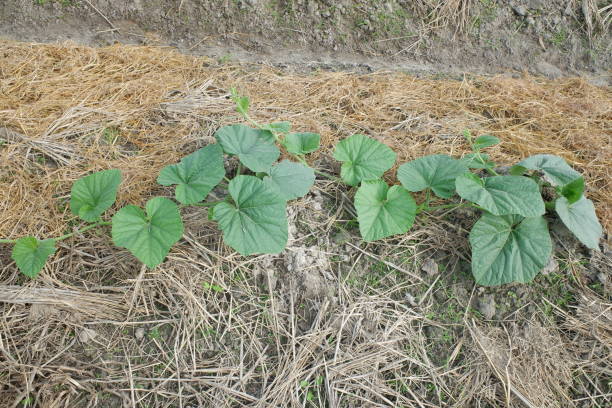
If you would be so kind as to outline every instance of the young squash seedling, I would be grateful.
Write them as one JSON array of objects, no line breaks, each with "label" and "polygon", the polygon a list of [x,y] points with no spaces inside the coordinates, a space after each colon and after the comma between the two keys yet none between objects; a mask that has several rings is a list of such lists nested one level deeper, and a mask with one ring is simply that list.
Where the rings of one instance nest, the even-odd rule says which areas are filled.
[{"label": "young squash seedling", "polygon": [[[57,238],[41,239],[29,236],[16,240],[0,240],[0,244],[13,244],[12,257],[21,272],[32,278],[38,275],[49,257],[55,253],[57,242],[94,228],[111,225],[112,240],[116,246],[125,248],[148,267],[153,268],[162,263],[172,247],[183,237],[184,228],[180,211],[185,206],[210,207],[209,218],[217,221],[227,244],[243,255],[262,253],[278,253],[286,247],[288,236],[288,224],[286,214],[287,201],[301,197],[308,193],[315,180],[315,172],[302,157],[319,149],[320,136],[313,133],[291,133],[289,122],[259,125],[248,116],[249,99],[233,94],[238,110],[254,127],[239,125],[224,126],[215,133],[216,143],[210,144],[183,158],[179,163],[169,165],[162,169],[157,179],[158,183],[165,186],[175,186],[174,200],[164,197],[154,197],[147,202],[144,209],[131,205],[119,209],[109,222],[100,217],[114,204],[121,181],[121,172],[117,170],[106,170],[91,174],[75,182],[72,188],[70,204],[72,213],[88,224],[74,232]],[[223,155],[236,156],[240,162],[231,179],[227,179]],[[284,147],[297,161],[285,160],[278,162],[280,147]],[[211,192],[218,186],[226,195],[223,199],[207,200]]]},{"label": "young squash seedling", "polygon": [[[467,130],[464,135],[473,152],[459,159],[441,154],[425,156],[401,165],[396,173],[401,185],[389,186],[381,177],[395,164],[396,154],[387,146],[370,137],[357,134],[340,141],[334,150],[334,158],[342,163],[340,178],[311,168],[303,156],[319,149],[320,135],[313,133],[292,133],[289,121],[260,125],[249,116],[249,100],[231,90],[236,109],[252,127],[238,124],[221,127],[215,134],[216,143],[208,145],[162,169],[156,181],[163,186],[175,186],[174,198],[156,197],[149,200],[143,209],[132,204],[122,208],[107,222],[100,217],[114,204],[121,179],[120,170],[100,171],[76,181],[72,188],[70,205],[72,213],[88,224],[76,231],[59,237],[41,240],[28,236],[17,240],[0,240],[0,244],[13,244],[12,257],[21,271],[29,277],[36,277],[49,257],[56,252],[56,242],[93,228],[111,225],[113,243],[127,249],[150,269],[162,263],[173,245],[181,239],[184,229],[180,209],[186,206],[209,207],[209,218],[217,222],[223,234],[224,242],[243,255],[281,252],[286,246],[288,237],[287,202],[306,195],[315,181],[315,173],[356,188],[354,202],[361,235],[365,241],[373,241],[408,232],[420,212],[471,206],[484,212],[469,234],[472,251],[472,274],[480,285],[498,285],[511,282],[530,282],[548,261],[553,248],[544,213],[552,210],[586,247],[597,250],[602,233],[592,202],[584,196],[584,179],[560,157],[542,154],[529,157],[511,168],[508,174],[498,174],[496,166],[482,150],[500,143],[498,138],[488,135],[474,138]],[[230,180],[224,167],[224,155],[235,156],[239,163]],[[457,194],[463,201],[431,206],[432,194],[442,199],[451,199]],[[542,199],[542,190],[554,187],[555,198],[547,203]],[[418,205],[410,193],[425,191],[425,200]],[[294,159],[278,162],[282,148]],[[226,194],[221,200],[212,192],[215,188]]]},{"label": "young squash seedling", "polygon": [[[401,185],[390,187],[379,177],[394,164],[395,158],[385,145],[361,135],[354,135],[340,142],[336,148],[334,156],[342,162],[342,177],[345,183],[351,186],[359,185],[354,201],[362,237],[368,242],[407,232],[412,225],[417,214],[426,211],[472,206],[484,213],[471,230],[469,238],[472,249],[472,272],[477,284],[492,286],[513,282],[530,282],[547,263],[552,253],[552,244],[544,214],[547,209],[554,209],[567,228],[587,247],[597,250],[602,231],[592,203],[584,195],[584,179],[560,157],[542,154],[529,157],[510,169],[509,175],[501,175],[496,172],[495,165],[482,150],[497,144],[501,141],[494,136],[486,135],[475,138],[467,131],[463,133],[473,152],[458,160],[445,155],[428,155],[401,165],[396,173]],[[430,207],[431,193],[442,199],[450,199],[456,194],[465,201]],[[556,197],[552,201],[544,202],[541,191],[550,186],[555,187]],[[417,206],[409,192],[425,191],[425,201]],[[472,169],[486,174],[473,174]]]}]

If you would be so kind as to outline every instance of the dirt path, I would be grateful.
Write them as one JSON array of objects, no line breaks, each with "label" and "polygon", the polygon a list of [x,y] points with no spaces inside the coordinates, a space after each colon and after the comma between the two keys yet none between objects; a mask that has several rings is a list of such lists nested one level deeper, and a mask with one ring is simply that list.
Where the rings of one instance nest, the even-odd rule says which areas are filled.
[{"label": "dirt path", "polygon": [[441,2],[433,0],[396,1],[324,0],[167,0],[120,2],[105,0],[5,0],[0,12],[0,35],[15,40],[44,42],[69,40],[88,45],[101,46],[116,42],[169,45],[188,53],[211,56],[224,60],[259,62],[300,70],[324,69],[365,71],[391,69],[420,74],[461,74],[465,72],[482,74],[531,72],[551,78],[580,75],[600,85],[609,85],[612,44],[604,1],[560,0],[481,0]]}]

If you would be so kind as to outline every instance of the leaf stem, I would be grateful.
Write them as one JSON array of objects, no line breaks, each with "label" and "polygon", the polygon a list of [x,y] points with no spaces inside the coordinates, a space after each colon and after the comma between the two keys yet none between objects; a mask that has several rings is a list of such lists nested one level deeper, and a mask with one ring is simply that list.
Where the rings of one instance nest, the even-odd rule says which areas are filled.
[{"label": "leaf stem", "polygon": [[486,171],[490,173],[491,175],[495,176],[499,176],[499,175],[494,169],[490,167],[485,167]]},{"label": "leaf stem", "polygon": [[[93,224],[87,225],[87,226],[67,234],[60,236],[56,238],[52,238],[53,240],[58,241],[64,240],[73,236],[78,233],[82,233],[100,226],[104,226],[111,225],[111,221],[100,221]],[[18,240],[0,239],[0,244],[16,244]]]},{"label": "leaf stem", "polygon": [[332,181],[338,182],[342,183],[343,182],[341,178],[335,176],[325,172],[317,170],[318,169],[313,169],[315,173],[324,177]]},{"label": "leaf stem", "polygon": [[469,202],[463,202],[461,203],[447,204],[443,205],[433,206],[422,206],[417,209],[417,214],[421,213],[421,212],[438,210],[443,209],[451,209],[465,207],[473,207],[481,210],[483,209],[479,206],[473,203]]},{"label": "leaf stem", "polygon": [[66,234],[54,239],[56,241],[60,241],[69,238],[78,233],[82,233],[97,227],[102,226],[111,225],[111,221],[100,221],[93,224],[91,224],[81,229],[75,231],[71,233]]},{"label": "leaf stem", "polygon": [[[209,207],[214,206],[222,202],[227,201],[225,200],[219,200],[210,202],[205,202],[190,204],[191,206],[204,207]],[[186,206],[188,206],[187,204]]]}]

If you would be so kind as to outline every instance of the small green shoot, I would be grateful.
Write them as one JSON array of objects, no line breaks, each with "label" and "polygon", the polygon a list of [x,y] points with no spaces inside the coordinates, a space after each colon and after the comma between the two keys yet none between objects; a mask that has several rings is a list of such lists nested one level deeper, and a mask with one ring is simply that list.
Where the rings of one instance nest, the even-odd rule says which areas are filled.
[{"label": "small green shoot", "polygon": [[203,282],[202,285],[202,286],[204,289],[213,291],[219,293],[223,293],[224,291],[224,290],[221,286],[207,282]]}]

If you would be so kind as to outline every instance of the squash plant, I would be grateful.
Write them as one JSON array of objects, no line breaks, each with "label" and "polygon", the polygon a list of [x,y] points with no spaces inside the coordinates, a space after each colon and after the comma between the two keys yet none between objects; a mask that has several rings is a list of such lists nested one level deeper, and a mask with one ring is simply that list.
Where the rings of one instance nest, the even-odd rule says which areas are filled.
[{"label": "squash plant", "polygon": [[[249,100],[231,91],[237,110],[251,126],[238,124],[221,127],[215,134],[216,141],[162,169],[156,181],[163,186],[174,186],[174,200],[166,197],[153,197],[141,208],[132,204],[119,209],[108,222],[101,216],[114,205],[121,180],[120,170],[106,170],[91,174],[76,181],[72,187],[70,205],[72,213],[87,224],[81,229],[56,238],[40,239],[30,236],[15,240],[0,240],[0,244],[13,244],[12,257],[23,274],[35,278],[50,256],[56,252],[56,242],[93,228],[110,225],[113,244],[126,249],[151,269],[162,263],[173,245],[181,239],[184,229],[180,210],[187,206],[209,207],[209,219],[218,222],[225,243],[243,255],[281,252],[286,246],[288,237],[287,202],[307,194],[314,182],[316,173],[356,188],[354,202],[361,235],[365,241],[373,241],[408,232],[420,212],[469,206],[477,208],[484,213],[471,230],[469,238],[472,249],[472,271],[477,284],[488,285],[530,281],[548,262],[552,249],[545,212],[552,209],[586,247],[597,249],[602,230],[595,214],[593,203],[584,196],[584,179],[560,157],[549,155],[531,156],[512,167],[507,175],[498,175],[495,165],[482,150],[499,143],[499,139],[488,135],[473,138],[469,132],[463,133],[473,152],[457,160],[442,154],[425,156],[401,165],[396,173],[401,185],[389,186],[381,177],[395,164],[396,154],[387,146],[372,138],[357,134],[340,141],[334,150],[334,158],[342,163],[340,179],[309,167],[303,156],[318,150],[320,143],[319,134],[292,132],[289,121],[260,125],[249,117]],[[432,194],[443,199],[452,199],[457,193],[462,202],[431,206]],[[224,155],[237,157],[238,164],[229,176],[224,164]],[[541,191],[554,186],[555,200],[544,202]],[[418,205],[410,193],[425,191],[425,200]],[[277,161],[283,148],[293,160]]]},{"label": "squash plant", "polygon": [[[473,227],[469,235],[472,252],[472,273],[477,283],[483,285],[499,285],[511,282],[529,282],[547,264],[552,252],[552,244],[545,215],[547,209],[554,210],[565,225],[586,247],[597,250],[602,228],[595,213],[593,203],[584,196],[584,179],[560,157],[544,154],[529,157],[510,168],[509,174],[501,175],[495,170],[496,166],[482,150],[501,142],[497,137],[486,135],[474,138],[467,130],[464,135],[473,152],[460,159],[441,154],[425,156],[399,166],[397,177],[402,184],[390,187],[379,177],[394,165],[395,155],[386,145],[362,135],[354,135],[340,142],[334,151],[334,157],[343,163],[341,176],[344,182],[351,186],[359,185],[354,201],[361,234],[365,241],[372,241],[407,232],[417,215],[424,211],[470,206],[481,210],[483,214]],[[443,199],[450,199],[456,194],[465,201],[446,205],[430,206],[431,194]],[[555,198],[547,203],[542,197],[543,190],[553,186]],[[418,205],[409,193],[425,191],[425,201]]]}]

